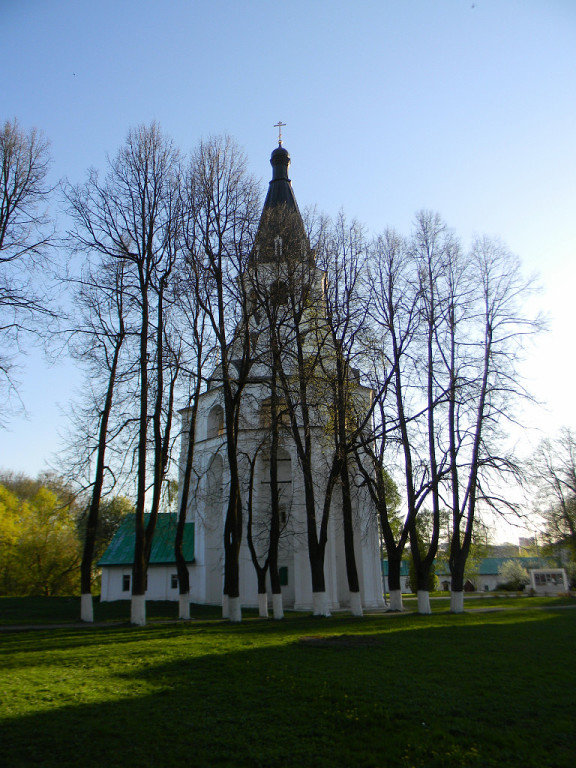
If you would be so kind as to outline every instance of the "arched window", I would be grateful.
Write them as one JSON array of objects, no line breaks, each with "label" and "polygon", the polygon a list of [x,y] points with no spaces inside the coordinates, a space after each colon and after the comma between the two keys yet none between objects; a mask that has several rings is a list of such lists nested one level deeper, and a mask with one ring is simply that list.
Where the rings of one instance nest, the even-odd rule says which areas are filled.
[{"label": "arched window", "polygon": [[207,438],[209,439],[223,435],[224,431],[224,413],[222,407],[218,404],[213,406],[208,415],[207,424]]},{"label": "arched window", "polygon": [[210,511],[218,510],[221,506],[222,498],[223,471],[223,462],[220,455],[216,454],[210,463],[208,470],[206,483],[207,501],[207,509]]},{"label": "arched window", "polygon": [[[272,403],[271,398],[267,398],[260,404],[259,419],[259,424],[261,428],[270,428],[272,423]],[[285,403],[282,399],[277,399],[276,406],[276,410],[279,424],[285,426],[289,425],[289,418]]]}]

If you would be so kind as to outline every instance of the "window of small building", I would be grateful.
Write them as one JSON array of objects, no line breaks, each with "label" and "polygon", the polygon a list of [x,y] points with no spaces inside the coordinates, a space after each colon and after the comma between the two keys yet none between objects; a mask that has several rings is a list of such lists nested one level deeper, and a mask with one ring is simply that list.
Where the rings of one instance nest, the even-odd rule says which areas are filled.
[{"label": "window of small building", "polygon": [[125,592],[129,592],[131,587],[131,578],[130,574],[124,574],[122,577],[122,591]]},{"label": "window of small building", "polygon": [[208,414],[207,425],[207,437],[208,439],[223,435],[224,431],[224,415],[223,408],[219,405],[214,405]]},{"label": "window of small building", "polygon": [[280,584],[282,586],[287,586],[288,584],[288,567],[286,566],[281,566],[278,571]]},{"label": "window of small building", "polygon": [[170,581],[170,585],[171,589],[175,589],[178,588],[178,578],[177,574],[171,574]]}]

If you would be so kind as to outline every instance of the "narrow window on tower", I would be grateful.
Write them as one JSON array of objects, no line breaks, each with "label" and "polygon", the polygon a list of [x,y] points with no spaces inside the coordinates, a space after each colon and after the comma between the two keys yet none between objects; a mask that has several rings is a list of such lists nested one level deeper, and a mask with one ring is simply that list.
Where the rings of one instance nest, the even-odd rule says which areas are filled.
[{"label": "narrow window on tower", "polygon": [[278,260],[282,255],[282,238],[279,236],[277,236],[274,241],[274,244],[275,256]]}]

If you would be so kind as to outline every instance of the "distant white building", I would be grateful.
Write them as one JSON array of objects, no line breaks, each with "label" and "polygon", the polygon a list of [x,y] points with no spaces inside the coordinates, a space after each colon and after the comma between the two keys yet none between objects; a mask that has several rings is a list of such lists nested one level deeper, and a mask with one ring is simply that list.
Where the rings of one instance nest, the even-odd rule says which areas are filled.
[{"label": "distant white building", "polygon": [[556,595],[562,593],[566,593],[570,590],[567,575],[565,569],[561,568],[539,568],[537,569],[530,569],[529,573],[530,577],[530,587],[536,594],[543,595]]},{"label": "distant white building", "polygon": [[[132,586],[132,570],[135,539],[134,526],[135,520],[134,515],[127,515],[120,526],[113,539],[98,563],[102,570],[101,583],[101,602],[130,599]],[[147,600],[178,600],[178,582],[174,551],[177,517],[173,514],[160,514],[157,521],[148,571],[146,596]],[[183,552],[191,575],[193,573],[194,555],[194,526],[188,522],[185,527],[183,545]]]}]

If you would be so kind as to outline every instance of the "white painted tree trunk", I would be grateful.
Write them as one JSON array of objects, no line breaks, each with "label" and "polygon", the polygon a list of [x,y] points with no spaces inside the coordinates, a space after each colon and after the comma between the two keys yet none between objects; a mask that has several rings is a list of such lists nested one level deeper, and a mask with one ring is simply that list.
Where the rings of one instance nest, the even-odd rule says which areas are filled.
[{"label": "white painted tree trunk", "polygon": [[388,611],[403,611],[402,593],[400,589],[396,590],[391,590],[389,593],[389,604]]},{"label": "white painted tree trunk", "polygon": [[331,615],[329,607],[329,602],[327,594],[324,590],[323,592],[313,592],[313,615],[316,616],[330,617]]},{"label": "white painted tree trunk", "polygon": [[359,617],[363,616],[363,612],[360,592],[350,592],[350,609],[353,616]]},{"label": "white painted tree trunk", "polygon": [[94,621],[93,612],[93,601],[91,593],[85,593],[81,595],[81,621],[91,623]]},{"label": "white painted tree trunk", "polygon": [[184,620],[190,620],[190,596],[189,592],[179,595],[179,619]]},{"label": "white painted tree trunk", "polygon": [[258,596],[259,613],[259,617],[264,618],[268,618],[268,598],[267,593],[259,593]]},{"label": "white painted tree trunk", "polygon": [[146,626],[146,600],[144,595],[132,595],[131,602],[131,624],[139,626]]},{"label": "white painted tree trunk", "polygon": [[283,603],[283,598],[281,593],[277,594],[273,594],[272,598],[273,606],[273,616],[275,620],[280,620],[284,618]]},{"label": "white painted tree trunk", "polygon": [[417,594],[418,610],[418,614],[431,614],[431,609],[429,591],[427,590],[418,590]]},{"label": "white painted tree trunk", "polygon": [[464,592],[462,591],[456,592],[452,590],[450,598],[450,611],[453,613],[460,613],[464,612]]},{"label": "white painted tree trunk", "polygon": [[241,605],[239,596],[234,598],[228,597],[229,620],[233,623],[240,623],[242,619],[241,612]]},{"label": "white painted tree trunk", "polygon": [[222,618],[227,619],[229,616],[229,599],[227,595],[223,593],[222,600]]}]

